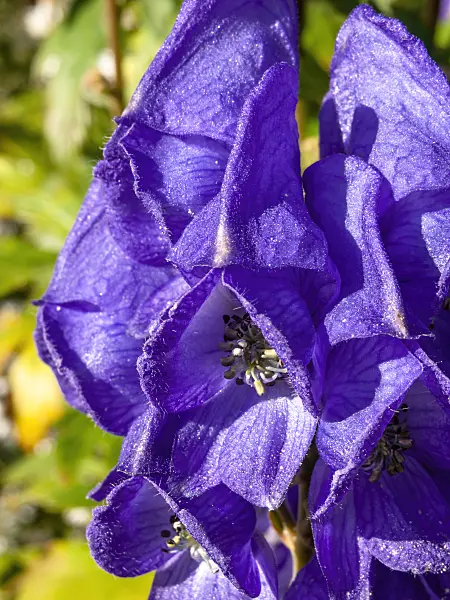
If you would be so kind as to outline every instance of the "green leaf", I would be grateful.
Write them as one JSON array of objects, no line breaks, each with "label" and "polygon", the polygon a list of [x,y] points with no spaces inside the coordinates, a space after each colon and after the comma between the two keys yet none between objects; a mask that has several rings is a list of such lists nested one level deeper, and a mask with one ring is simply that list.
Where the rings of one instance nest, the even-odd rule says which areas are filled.
[{"label": "green leaf", "polygon": [[22,239],[15,237],[5,237],[0,239],[0,271],[2,275],[0,279],[0,297],[7,295],[36,281],[43,280],[47,281],[50,277],[55,259],[55,254],[37,249]]},{"label": "green leaf", "polygon": [[300,79],[300,98],[308,102],[315,103],[319,107],[323,97],[328,90],[329,84],[329,78],[328,74],[318,63],[310,52],[305,50],[301,54],[301,63],[302,67]]},{"label": "green leaf", "polygon": [[105,433],[97,427],[84,415],[71,409],[57,426],[56,458],[60,469],[65,476],[75,483],[82,475],[87,463],[94,457],[101,463],[105,470],[105,474],[114,466],[118,458],[122,442],[122,438]]},{"label": "green leaf", "polygon": [[123,439],[104,432],[97,427],[84,415],[69,410],[68,414],[55,427],[55,439],[49,450],[26,455],[8,468],[2,475],[2,480],[7,483],[10,500],[18,505],[29,503],[44,507],[48,510],[60,510],[81,506],[93,506],[93,502],[85,498],[89,491],[98,483],[104,479],[106,475],[116,464]]},{"label": "green leaf", "polygon": [[305,26],[302,33],[302,46],[326,72],[328,70],[334,50],[335,41],[338,32],[345,19],[345,15],[337,10],[331,1],[324,0],[315,0],[312,2],[307,2],[305,8]]},{"label": "green leaf", "polygon": [[142,600],[148,596],[153,576],[152,574],[137,578],[123,579],[117,578],[101,570],[95,563],[89,553],[86,541],[67,540],[54,542],[47,553],[40,559],[34,561],[29,568],[19,579],[16,600],[48,600],[52,599],[77,600],[81,599],[86,600]]},{"label": "green leaf", "polygon": [[77,186],[72,188],[69,180],[69,173],[57,172],[49,175],[42,183],[38,189],[32,189],[27,192],[17,193],[14,197],[13,211],[17,219],[28,225],[27,233],[29,238],[36,246],[51,251],[58,252],[62,246],[73,224],[85,194],[90,174],[90,169],[87,165],[83,168],[80,164]]},{"label": "green leaf", "polygon": [[45,120],[45,133],[56,160],[64,160],[71,156],[84,142],[90,122],[90,107],[83,97],[82,80],[87,70],[94,67],[99,53],[106,45],[105,33],[101,25],[104,21],[103,9],[105,5],[99,0],[91,0],[87,2],[83,2],[70,19],[62,23],[40,47],[35,64],[35,72],[39,78],[49,78],[46,91],[48,107]]},{"label": "green leaf", "polygon": [[128,52],[124,59],[124,69],[126,76],[126,98],[130,98],[138,83],[164,41],[170,30],[179,10],[180,3],[176,0],[159,0],[155,2],[151,0],[139,1],[133,3],[130,8],[133,12],[135,21],[141,25],[129,39]]}]

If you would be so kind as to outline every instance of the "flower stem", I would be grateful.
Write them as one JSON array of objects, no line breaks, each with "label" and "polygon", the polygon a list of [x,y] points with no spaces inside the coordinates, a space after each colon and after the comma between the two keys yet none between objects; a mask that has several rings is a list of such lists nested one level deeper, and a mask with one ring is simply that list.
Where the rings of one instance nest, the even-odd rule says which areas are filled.
[{"label": "flower stem", "polygon": [[120,43],[120,26],[119,22],[120,16],[116,1],[117,0],[105,0],[107,17],[107,28],[109,44],[114,56],[115,74],[115,86],[112,92],[115,102],[114,110],[116,114],[121,114],[124,108],[124,93],[123,86],[122,63],[122,59]]},{"label": "flower stem", "polygon": [[294,518],[286,500],[276,509],[269,512],[269,517],[272,525],[285,545],[291,552],[293,563],[293,577],[308,563],[314,552],[311,526],[309,518],[308,501],[309,488],[313,470],[318,458],[317,448],[313,442],[299,470],[292,483],[298,486],[298,500],[297,519]]},{"label": "flower stem", "polygon": [[281,506],[274,510],[269,512],[269,518],[274,528],[285,545],[290,551],[293,557],[295,556],[296,536],[296,521],[285,501]]},{"label": "flower stem", "polygon": [[295,533],[295,545],[293,557],[294,559],[294,572],[295,574],[308,563],[313,554],[313,542],[311,526],[309,518],[308,499],[311,479],[314,467],[318,457],[317,448],[313,442],[299,470],[296,480],[298,483],[298,500],[297,519]]}]

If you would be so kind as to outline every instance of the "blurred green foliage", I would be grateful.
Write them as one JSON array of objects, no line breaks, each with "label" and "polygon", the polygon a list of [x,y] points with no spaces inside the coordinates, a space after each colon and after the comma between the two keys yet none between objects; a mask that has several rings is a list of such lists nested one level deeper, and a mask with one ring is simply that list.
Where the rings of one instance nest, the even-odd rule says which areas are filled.
[{"label": "blurred green foliage", "polygon": [[[117,459],[121,440],[100,431],[86,417],[66,408],[50,370],[37,359],[32,340],[35,312],[30,300],[40,297],[48,283],[56,256],[75,218],[102,147],[112,131],[114,72],[106,27],[105,0],[0,0],[0,525],[0,600],[56,600],[82,597],[86,600],[144,599],[151,584],[151,576],[125,582],[103,573],[91,560],[83,537],[93,504],[85,495],[106,475]],[[301,83],[298,116],[304,167],[318,159],[318,116],[321,100],[328,87],[328,73],[335,37],[348,12],[360,2],[353,0],[300,0],[301,20]],[[170,29],[180,5],[180,0],[118,0],[120,33],[125,99],[130,95]],[[371,3],[379,10],[402,19],[421,38],[446,72],[450,65],[450,21],[437,22],[434,0],[377,0]]]}]

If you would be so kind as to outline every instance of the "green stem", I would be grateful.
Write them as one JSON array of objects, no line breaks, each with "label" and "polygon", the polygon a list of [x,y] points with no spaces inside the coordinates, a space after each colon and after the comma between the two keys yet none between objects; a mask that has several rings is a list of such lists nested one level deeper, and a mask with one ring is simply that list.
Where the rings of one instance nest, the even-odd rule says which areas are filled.
[{"label": "green stem", "polygon": [[311,525],[309,519],[308,498],[312,473],[318,458],[318,454],[314,442],[310,448],[308,453],[303,462],[297,477],[298,487],[298,510],[295,534],[294,563],[295,574],[308,563],[313,554],[313,545]]},{"label": "green stem", "polygon": [[124,90],[122,70],[122,59],[120,43],[120,14],[117,5],[116,0],[105,0],[106,4],[107,22],[107,28],[109,44],[114,56],[115,72],[115,86],[112,92],[116,105],[114,110],[117,114],[121,114],[124,108]]},{"label": "green stem", "polygon": [[295,532],[296,524],[295,520],[285,501],[283,504],[278,508],[269,512],[269,518],[274,528],[283,542],[291,552],[292,556],[295,556],[296,534]]},{"label": "green stem", "polygon": [[283,503],[277,510],[280,516],[282,521],[287,528],[292,531],[295,531],[296,523],[294,518],[289,508],[284,501]]}]

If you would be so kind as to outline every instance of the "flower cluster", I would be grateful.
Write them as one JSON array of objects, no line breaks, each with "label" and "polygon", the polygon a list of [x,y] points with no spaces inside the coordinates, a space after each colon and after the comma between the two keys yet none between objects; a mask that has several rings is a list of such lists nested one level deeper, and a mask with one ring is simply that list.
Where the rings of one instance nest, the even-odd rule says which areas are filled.
[{"label": "flower cluster", "polygon": [[320,114],[320,160],[301,174],[295,110],[299,83],[297,14],[294,0],[185,0],[172,32],[144,76],[106,148],[76,222],[59,257],[49,289],[39,302],[36,342],[42,359],[52,367],[68,402],[124,441],[118,465],[92,493],[92,499],[107,502],[95,509],[87,535],[93,557],[107,571],[126,578],[157,570],[149,599],[351,599],[450,599],[450,188],[450,86],[423,46],[399,21],[383,17],[364,4],[353,11],[338,34],[330,83]]}]

